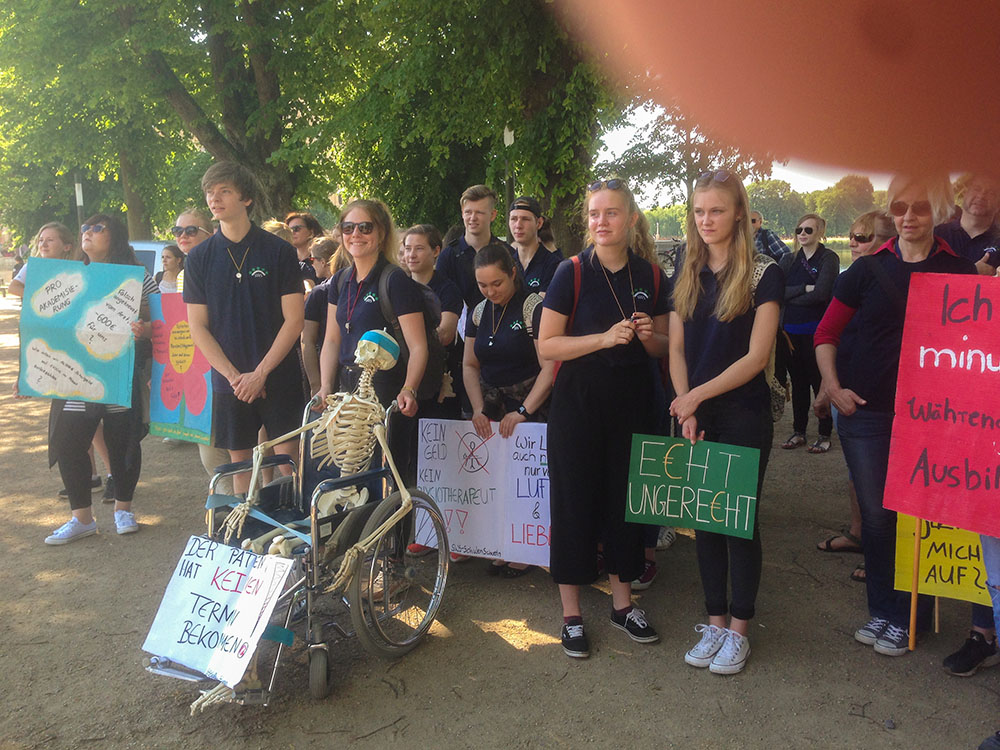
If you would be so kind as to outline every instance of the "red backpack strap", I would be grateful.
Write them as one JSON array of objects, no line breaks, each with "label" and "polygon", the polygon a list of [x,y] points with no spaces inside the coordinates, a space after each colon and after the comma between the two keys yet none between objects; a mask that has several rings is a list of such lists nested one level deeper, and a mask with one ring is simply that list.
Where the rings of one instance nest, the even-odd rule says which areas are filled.
[{"label": "red backpack strap", "polygon": [[653,274],[653,287],[654,289],[653,304],[654,310],[660,287],[660,279],[662,271],[657,263],[650,263]]},{"label": "red backpack strap", "polygon": [[566,334],[569,336],[579,301],[582,281],[582,267],[579,255],[575,255],[570,258],[573,268],[573,282],[574,286],[573,303],[570,315],[567,324]]}]

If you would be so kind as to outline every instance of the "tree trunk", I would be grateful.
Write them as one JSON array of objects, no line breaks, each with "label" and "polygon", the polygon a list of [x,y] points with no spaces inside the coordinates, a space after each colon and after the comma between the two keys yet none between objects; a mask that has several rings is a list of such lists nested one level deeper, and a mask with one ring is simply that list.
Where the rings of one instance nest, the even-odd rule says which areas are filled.
[{"label": "tree trunk", "polygon": [[133,240],[145,240],[152,239],[152,225],[149,211],[141,192],[136,190],[138,182],[138,175],[136,167],[125,149],[120,149],[119,154],[119,179],[122,186],[127,212],[128,237]]}]

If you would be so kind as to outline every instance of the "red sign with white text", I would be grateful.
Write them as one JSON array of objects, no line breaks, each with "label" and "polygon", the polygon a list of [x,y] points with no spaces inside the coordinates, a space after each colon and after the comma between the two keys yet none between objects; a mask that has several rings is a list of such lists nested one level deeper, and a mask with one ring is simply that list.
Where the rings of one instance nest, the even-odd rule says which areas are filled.
[{"label": "red sign with white text", "polygon": [[1000,278],[938,274],[915,274],[911,276],[895,401],[895,411],[884,500],[885,507],[925,519],[1000,538]]}]

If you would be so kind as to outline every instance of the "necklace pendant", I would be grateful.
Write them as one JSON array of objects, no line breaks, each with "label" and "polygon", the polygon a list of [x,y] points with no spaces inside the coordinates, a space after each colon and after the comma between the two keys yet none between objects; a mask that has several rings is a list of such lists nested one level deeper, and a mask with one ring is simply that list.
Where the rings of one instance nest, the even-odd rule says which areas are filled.
[{"label": "necklace pendant", "polygon": [[240,283],[242,279],[242,273],[238,271],[237,272],[235,275],[235,276]]},{"label": "necklace pendant", "polygon": [[488,340],[488,346],[491,347],[494,345],[494,336],[491,335]]}]

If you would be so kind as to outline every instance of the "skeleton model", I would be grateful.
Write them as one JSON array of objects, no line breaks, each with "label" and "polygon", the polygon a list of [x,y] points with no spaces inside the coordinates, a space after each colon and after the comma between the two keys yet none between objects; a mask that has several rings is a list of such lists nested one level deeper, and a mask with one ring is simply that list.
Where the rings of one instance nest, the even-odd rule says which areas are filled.
[{"label": "skeleton model", "polygon": [[[401,506],[380,527],[345,552],[343,561],[327,591],[339,590],[351,580],[358,558],[369,549],[412,508],[411,496],[400,477],[387,443],[384,422],[386,411],[377,400],[372,384],[375,371],[391,369],[397,361],[399,348],[394,339],[383,331],[369,331],[362,336],[355,351],[355,361],[362,371],[357,387],[353,393],[339,392],[328,396],[326,409],[320,417],[296,430],[259,445],[253,450],[253,467],[246,501],[235,507],[224,521],[226,544],[234,534],[238,538],[242,532],[244,522],[258,496],[261,463],[265,450],[309,430],[314,430],[311,445],[311,455],[320,459],[319,468],[332,463],[340,468],[342,477],[362,472],[370,466],[375,442],[380,445],[401,495]],[[317,514],[324,516],[362,504],[368,499],[367,489],[349,487],[324,494],[317,503]],[[297,537],[285,538],[280,527],[254,539],[244,539],[242,546],[259,554],[264,551],[264,545],[270,542],[268,553],[289,557],[293,548],[301,543]],[[209,706],[234,700],[235,691],[221,682],[215,688],[206,691],[189,707],[193,715]],[[241,686],[259,686],[257,675],[257,657],[256,653]]]}]

